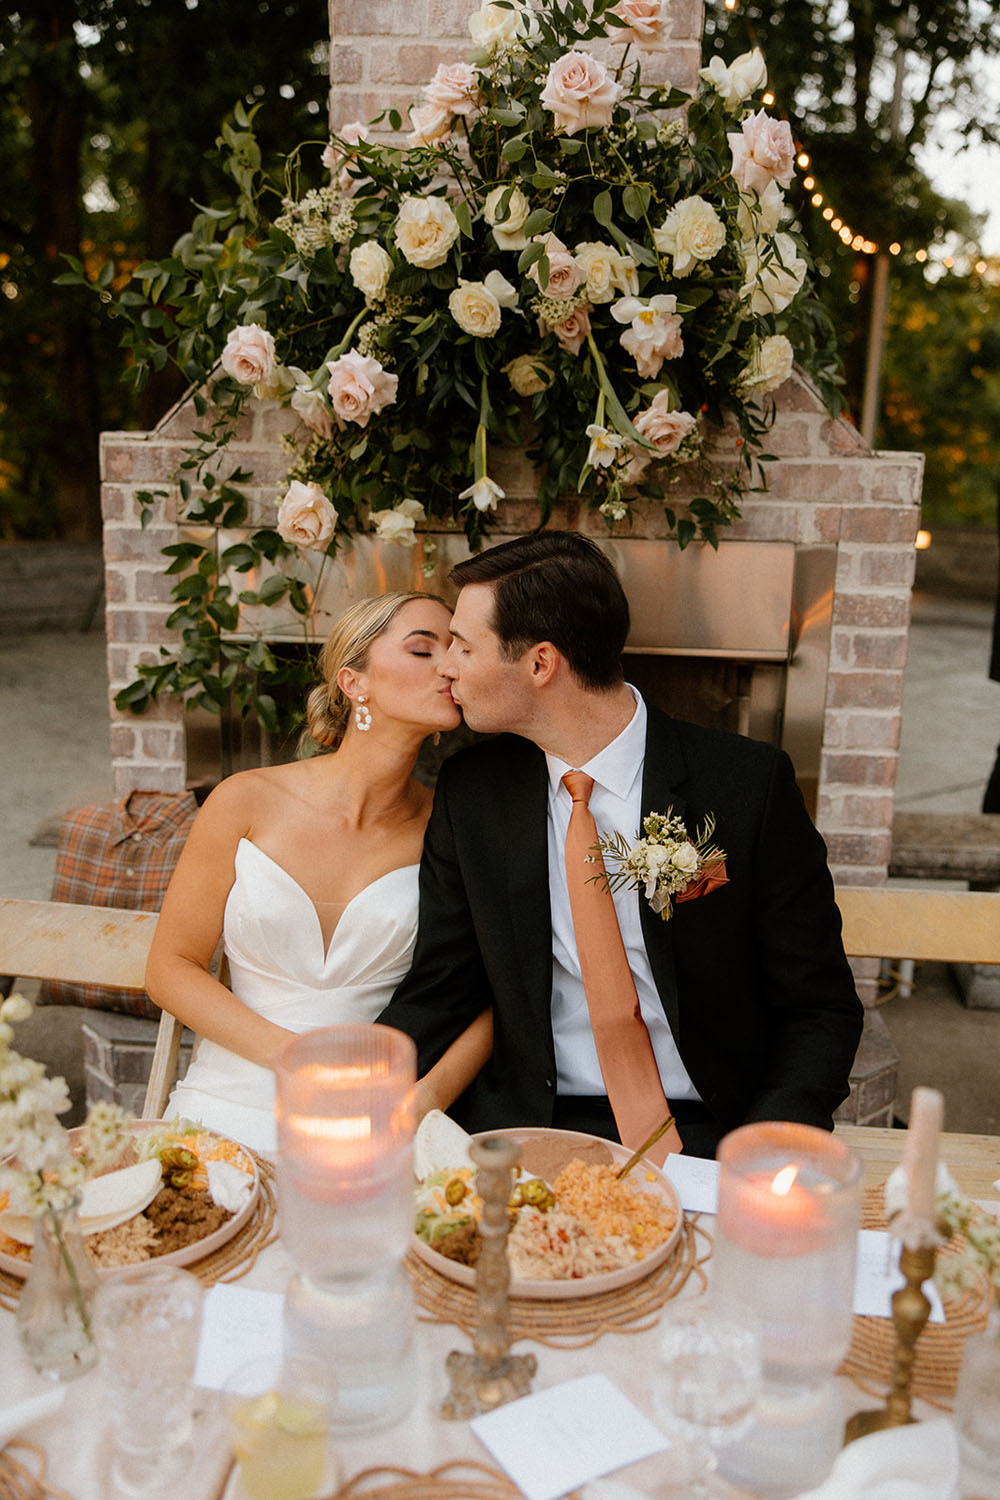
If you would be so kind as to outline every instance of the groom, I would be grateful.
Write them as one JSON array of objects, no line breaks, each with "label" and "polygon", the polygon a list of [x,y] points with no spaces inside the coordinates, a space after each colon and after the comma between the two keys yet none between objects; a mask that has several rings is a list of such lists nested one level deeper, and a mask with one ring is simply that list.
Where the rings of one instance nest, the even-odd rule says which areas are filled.
[{"label": "groom", "polygon": [[[471,1131],[529,1124],[582,1130],[637,1146],[671,1112],[687,1153],[712,1157],[721,1135],[747,1121],[781,1118],[831,1129],[833,1109],[846,1097],[863,1014],[840,940],[840,922],[822,840],[806,813],[787,755],[763,743],[677,721],[646,704],[623,678],[621,656],[629,627],[628,604],[612,564],[598,547],[579,534],[550,531],[506,542],[460,564],[451,575],[461,591],[452,621],[453,640],[443,669],[470,728],[499,736],[452,756],[441,771],[421,864],[419,932],[412,967],[379,1020],[413,1036],[422,1075],[485,1006],[494,1008],[493,1057],[451,1112]],[[679,816],[691,837],[710,818],[725,865],[675,899],[669,921],[655,913],[642,888],[626,882],[611,896],[591,855],[598,836],[619,832],[632,844],[649,812]],[[673,1133],[659,1148],[680,1149]]]}]

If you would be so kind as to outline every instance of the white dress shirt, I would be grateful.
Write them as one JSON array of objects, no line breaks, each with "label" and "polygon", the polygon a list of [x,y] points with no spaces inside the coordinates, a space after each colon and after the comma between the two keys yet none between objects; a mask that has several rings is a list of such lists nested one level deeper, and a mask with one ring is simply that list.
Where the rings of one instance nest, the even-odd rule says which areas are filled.
[{"label": "white dress shirt", "polygon": [[[574,767],[546,753],[549,782],[548,807],[548,849],[553,951],[552,1018],[559,1095],[600,1095],[606,1093],[593,1036],[577,952],[565,868],[565,841],[573,801],[560,780],[567,770],[578,769],[595,779],[590,804],[600,835],[620,831],[632,843],[639,831],[647,717],[645,703],[635,688],[629,685],[636,700],[636,712],[622,733],[584,766]],[[698,1100],[698,1095],[677,1051],[652,975],[640,927],[640,889],[627,884],[614,893],[618,922],[667,1100]]]}]

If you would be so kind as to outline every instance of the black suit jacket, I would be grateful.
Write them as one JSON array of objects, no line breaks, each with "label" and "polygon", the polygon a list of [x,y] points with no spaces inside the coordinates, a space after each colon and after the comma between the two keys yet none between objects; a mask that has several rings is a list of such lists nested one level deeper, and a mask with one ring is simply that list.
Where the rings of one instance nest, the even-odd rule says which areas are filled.
[{"label": "black suit jacket", "polygon": [[[806,812],[787,754],[762,743],[677,721],[649,707],[642,792],[642,812],[674,810],[692,831],[711,813],[716,817],[714,840],[726,851],[727,886],[678,906],[664,922],[639,894],[642,927],[653,974],[678,1050],[695,1086],[722,1130],[759,1119],[786,1119],[831,1128],[833,1111],[844,1098],[864,1016],[840,939],[840,921],[822,840]],[[379,1020],[409,1033],[417,1043],[422,1075],[486,1005],[494,1009],[494,1056],[452,1111],[470,1131],[552,1122],[556,1075],[550,1013],[552,962],[546,828],[548,784],[544,754],[527,740],[503,735],[459,753],[445,763],[438,783],[420,871],[420,925],[412,967]]]}]

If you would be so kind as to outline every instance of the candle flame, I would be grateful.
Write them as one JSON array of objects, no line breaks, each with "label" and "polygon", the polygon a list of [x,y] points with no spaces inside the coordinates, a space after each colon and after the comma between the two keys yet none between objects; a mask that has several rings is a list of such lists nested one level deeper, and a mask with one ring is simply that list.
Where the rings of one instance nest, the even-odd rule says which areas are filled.
[{"label": "candle flame", "polygon": [[799,1172],[799,1166],[791,1164],[778,1171],[772,1182],[770,1191],[774,1194],[780,1196],[787,1196]]},{"label": "candle flame", "polygon": [[287,1128],[301,1137],[315,1141],[323,1141],[339,1144],[370,1141],[372,1135],[372,1119],[367,1116],[343,1117],[339,1118],[291,1115],[287,1117]]}]

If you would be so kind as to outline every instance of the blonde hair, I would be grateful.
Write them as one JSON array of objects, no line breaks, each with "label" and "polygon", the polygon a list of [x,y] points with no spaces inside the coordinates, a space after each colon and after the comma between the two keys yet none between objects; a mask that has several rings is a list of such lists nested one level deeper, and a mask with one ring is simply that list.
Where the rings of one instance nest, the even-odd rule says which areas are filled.
[{"label": "blonde hair", "polygon": [[369,648],[388,628],[401,608],[409,602],[427,600],[446,604],[438,595],[417,591],[393,591],[360,600],[343,614],[333,628],[320,652],[317,663],[320,682],[309,694],[306,706],[306,725],[299,751],[307,748],[309,739],[322,748],[334,750],[340,745],[347,730],[352,704],[342,691],[337,681],[339,672],[346,667],[362,670],[367,666]]}]

